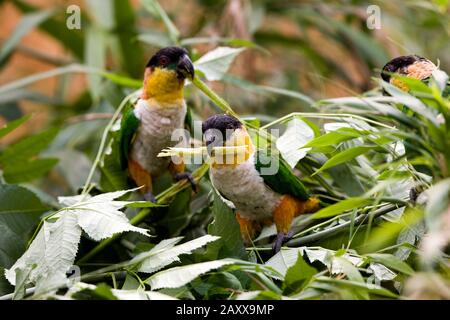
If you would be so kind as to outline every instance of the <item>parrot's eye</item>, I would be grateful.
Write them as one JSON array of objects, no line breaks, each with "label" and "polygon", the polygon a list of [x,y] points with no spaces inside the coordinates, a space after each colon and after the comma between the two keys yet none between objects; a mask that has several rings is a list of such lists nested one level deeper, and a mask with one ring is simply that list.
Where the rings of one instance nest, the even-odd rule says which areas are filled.
[{"label": "parrot's eye", "polygon": [[159,60],[160,64],[164,66],[168,64],[169,60],[166,56],[161,56]]}]

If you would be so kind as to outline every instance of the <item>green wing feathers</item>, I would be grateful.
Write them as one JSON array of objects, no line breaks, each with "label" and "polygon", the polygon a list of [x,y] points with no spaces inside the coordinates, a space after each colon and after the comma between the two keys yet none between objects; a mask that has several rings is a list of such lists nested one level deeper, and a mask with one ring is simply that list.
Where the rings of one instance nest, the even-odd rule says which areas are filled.
[{"label": "green wing feathers", "polygon": [[[259,150],[256,153],[255,166],[267,185],[276,192],[282,194],[288,194],[304,201],[308,200],[310,196],[308,191],[301,181],[292,171],[287,163],[279,156],[275,156],[265,151]],[[269,167],[278,161],[279,167],[275,174],[264,174],[264,170],[261,170]]]},{"label": "green wing feathers", "polygon": [[121,122],[121,126],[119,142],[120,157],[120,161],[122,169],[126,168],[128,164],[128,160],[130,149],[131,151],[131,146],[137,130],[140,124],[140,120],[136,116],[134,112],[134,108],[130,107],[124,112]]}]

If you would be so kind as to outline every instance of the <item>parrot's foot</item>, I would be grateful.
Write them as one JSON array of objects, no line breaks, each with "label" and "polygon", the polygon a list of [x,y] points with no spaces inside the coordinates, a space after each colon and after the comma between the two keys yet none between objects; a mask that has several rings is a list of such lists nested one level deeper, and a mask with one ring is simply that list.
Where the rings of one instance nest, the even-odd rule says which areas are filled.
[{"label": "parrot's foot", "polygon": [[289,231],[288,233],[282,232],[280,232],[278,233],[275,241],[272,248],[273,249],[273,253],[275,254],[279,252],[283,244],[290,240],[294,234],[293,231]]},{"label": "parrot's foot", "polygon": [[184,173],[179,173],[175,174],[174,178],[177,182],[178,181],[186,179],[190,184],[192,189],[196,194],[198,190],[198,189],[193,177],[192,177],[191,173],[187,172],[182,172]]},{"label": "parrot's foot", "polygon": [[143,195],[144,199],[147,201],[154,203],[156,203],[156,199],[152,192],[148,192],[144,194]]}]

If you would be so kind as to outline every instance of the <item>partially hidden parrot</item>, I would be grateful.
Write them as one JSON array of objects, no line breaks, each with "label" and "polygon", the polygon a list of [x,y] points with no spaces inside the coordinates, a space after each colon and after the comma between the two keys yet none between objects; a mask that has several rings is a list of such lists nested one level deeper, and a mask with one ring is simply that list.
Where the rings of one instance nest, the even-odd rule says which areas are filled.
[{"label": "partially hidden parrot", "polygon": [[398,74],[402,76],[405,76],[420,80],[425,80],[431,77],[432,73],[437,70],[437,66],[429,60],[423,57],[416,55],[409,55],[405,56],[400,56],[393,59],[388,62],[382,69],[381,76],[383,80],[392,84],[405,91],[410,91],[406,84],[400,79],[393,77],[392,78],[392,74]]},{"label": "partially hidden parrot", "polygon": [[[400,79],[394,77],[393,75],[396,74],[418,80],[425,81],[431,77],[434,71],[438,69],[436,65],[428,59],[417,55],[398,56],[386,63],[381,72],[381,76],[384,81],[388,82],[406,92],[410,92],[410,89],[406,83]],[[405,138],[404,142],[406,157],[411,160],[422,155],[415,146],[416,142],[410,138]],[[414,203],[422,190],[420,186],[415,186],[410,191],[410,199]],[[430,175],[432,174],[430,170],[426,165],[414,164],[413,167],[418,171]],[[414,117],[415,115],[413,111],[405,107],[401,110],[409,116]],[[443,121],[442,115],[437,115],[438,122]]]},{"label": "partially hidden parrot", "polygon": [[140,190],[148,201],[154,202],[155,198],[152,192],[152,183],[154,178],[169,170],[176,180],[188,179],[194,189],[195,187],[191,175],[185,171],[185,166],[182,161],[175,163],[166,158],[157,157],[158,153],[166,147],[174,146],[176,142],[171,139],[174,130],[183,129],[187,112],[187,107],[183,95],[185,78],[192,79],[194,75],[194,68],[186,50],[179,47],[166,47],[154,54],[148,62],[145,69],[142,93],[133,107],[124,112],[122,118],[119,138],[120,160],[123,169],[128,169],[129,177],[139,186],[143,186]]},{"label": "partially hidden parrot", "polygon": [[[292,235],[290,231],[291,224],[295,216],[305,213],[311,213],[319,209],[319,199],[310,196],[307,190],[298,177],[294,175],[289,166],[280,157],[276,157],[265,151],[256,149],[246,129],[238,119],[228,115],[214,115],[202,123],[202,130],[211,159],[210,174],[212,184],[222,197],[232,202],[236,210],[236,216],[244,242],[249,244],[254,238],[264,225],[275,223],[278,234],[273,246],[275,252],[279,251],[283,243],[287,241]],[[235,157],[232,161],[220,160],[211,153],[214,147],[226,147],[228,146],[240,147],[245,150],[242,158]],[[269,174],[265,174],[263,168],[271,161],[278,161],[278,170]]]}]

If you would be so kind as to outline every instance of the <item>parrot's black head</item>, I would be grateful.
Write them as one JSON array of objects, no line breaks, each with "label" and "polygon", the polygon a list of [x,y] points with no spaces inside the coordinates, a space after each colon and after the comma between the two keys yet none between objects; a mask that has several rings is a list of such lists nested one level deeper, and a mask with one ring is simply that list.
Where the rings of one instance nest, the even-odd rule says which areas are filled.
[{"label": "parrot's black head", "polygon": [[161,49],[153,55],[145,67],[153,70],[156,68],[166,69],[175,71],[180,79],[184,79],[187,78],[192,79],[194,76],[194,67],[192,62],[189,57],[187,50],[183,48],[179,47],[168,47]]},{"label": "parrot's black head", "polygon": [[202,123],[202,131],[205,138],[205,142],[207,147],[223,146],[236,129],[242,129],[242,123],[237,119],[231,116],[223,114],[219,114],[210,117]]},{"label": "parrot's black head", "polygon": [[387,82],[391,82],[391,76],[394,72],[404,76],[409,76],[416,79],[423,80],[429,77],[436,67],[432,62],[425,58],[417,55],[409,55],[405,56],[400,56],[389,61],[383,68],[381,74],[382,79]]}]

